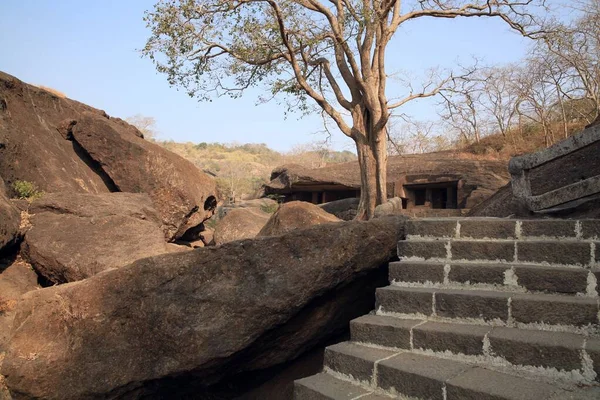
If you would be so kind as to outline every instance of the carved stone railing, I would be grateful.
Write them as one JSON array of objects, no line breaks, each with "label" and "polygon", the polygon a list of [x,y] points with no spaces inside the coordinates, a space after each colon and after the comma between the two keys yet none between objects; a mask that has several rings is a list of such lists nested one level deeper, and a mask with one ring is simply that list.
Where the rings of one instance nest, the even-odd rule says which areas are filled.
[{"label": "carved stone railing", "polygon": [[548,148],[534,153],[512,158],[509,164],[509,171],[512,177],[512,188],[514,196],[519,199],[532,211],[537,212],[557,208],[568,208],[570,204],[578,203],[586,199],[600,194],[600,126],[591,127]]}]

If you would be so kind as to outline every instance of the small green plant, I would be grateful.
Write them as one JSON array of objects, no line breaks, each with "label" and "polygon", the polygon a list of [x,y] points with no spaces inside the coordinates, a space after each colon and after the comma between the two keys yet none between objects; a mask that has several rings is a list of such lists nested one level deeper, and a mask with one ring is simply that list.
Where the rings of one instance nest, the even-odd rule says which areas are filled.
[{"label": "small green plant", "polygon": [[277,204],[264,204],[260,206],[261,211],[265,212],[266,213],[271,214],[275,213],[278,209],[279,208],[279,204],[275,203]]},{"label": "small green plant", "polygon": [[44,193],[38,189],[36,185],[33,182],[17,180],[13,184],[12,186],[16,194],[19,199],[24,199],[32,201],[39,198],[43,196]]}]

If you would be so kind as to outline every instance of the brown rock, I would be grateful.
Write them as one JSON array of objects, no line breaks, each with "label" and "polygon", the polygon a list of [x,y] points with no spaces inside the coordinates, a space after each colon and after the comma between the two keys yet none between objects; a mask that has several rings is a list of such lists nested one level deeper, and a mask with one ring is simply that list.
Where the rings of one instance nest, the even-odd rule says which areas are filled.
[{"label": "brown rock", "polygon": [[40,275],[54,283],[70,282],[87,278],[107,269],[125,266],[138,259],[165,253],[171,251],[165,242],[160,223],[160,218],[148,196],[144,194],[122,193],[92,194],[59,193],[45,195],[40,199],[33,202],[29,212],[34,214],[30,219],[32,226],[25,236],[23,251],[24,255]]},{"label": "brown rock", "polygon": [[[9,389],[23,398],[70,399],[135,398],[144,394],[149,396],[168,387],[180,390],[206,385],[237,373],[270,367],[292,359],[348,326],[349,319],[364,311],[364,305],[357,307],[357,296],[368,281],[373,290],[373,280],[365,278],[385,271],[379,267],[395,255],[395,244],[403,233],[403,220],[389,217],[366,222],[352,222],[315,226],[298,233],[233,242],[218,246],[139,260],[127,267],[109,271],[79,282],[44,289],[26,294],[18,306],[10,347],[2,367]],[[373,297],[371,292],[366,307],[372,307]]]},{"label": "brown rock", "polygon": [[[65,140],[63,136],[67,134],[65,120],[75,118],[85,111],[101,114],[101,110],[96,110],[81,103],[65,98],[61,98],[34,86],[26,84],[11,75],[0,72],[0,101],[5,100],[6,109],[0,108],[0,175],[10,184],[17,180],[29,181],[35,183],[37,187],[46,192],[66,191],[80,193],[100,193],[109,192],[109,189],[98,172],[87,164],[88,161],[74,142]],[[62,127],[62,131],[57,128]]]},{"label": "brown rock", "polygon": [[178,239],[190,228],[197,226],[211,215],[216,203],[216,189],[214,180],[183,158],[143,139],[143,135],[134,127],[117,118],[112,118],[102,111],[24,83],[16,78],[0,72],[0,103],[6,105],[0,108],[0,174],[10,185],[17,180],[33,182],[43,192],[90,193],[94,194],[120,191],[149,194],[163,220],[166,237],[170,240]]},{"label": "brown rock", "polygon": [[318,206],[311,203],[299,201],[293,201],[284,204],[274,213],[258,234],[258,236],[271,236],[280,235],[298,229],[304,229],[310,226],[330,223],[341,222],[341,220],[333,215],[326,212]]},{"label": "brown rock", "polygon": [[225,216],[218,220],[217,224],[214,231],[213,238],[216,245],[218,245],[237,240],[253,238],[257,235],[269,219],[270,215],[256,208],[236,208],[227,210]]},{"label": "brown rock", "polygon": [[30,265],[19,258],[16,260],[0,260],[0,358],[6,349],[11,328],[17,301],[21,295],[29,291],[39,288],[37,281],[38,277],[33,270]]},{"label": "brown rock", "polygon": [[6,246],[14,243],[19,235],[20,219],[20,213],[16,207],[10,202],[6,195],[4,184],[0,177],[0,252]]},{"label": "brown rock", "polygon": [[108,119],[87,111],[77,119],[77,123],[72,129],[73,140],[77,142],[93,161],[99,164],[119,192],[147,193],[153,201],[162,219],[167,239],[175,239],[183,235],[189,229],[195,227],[211,216],[216,205],[216,188],[214,180],[183,158],[141,138],[133,127],[118,119]]}]

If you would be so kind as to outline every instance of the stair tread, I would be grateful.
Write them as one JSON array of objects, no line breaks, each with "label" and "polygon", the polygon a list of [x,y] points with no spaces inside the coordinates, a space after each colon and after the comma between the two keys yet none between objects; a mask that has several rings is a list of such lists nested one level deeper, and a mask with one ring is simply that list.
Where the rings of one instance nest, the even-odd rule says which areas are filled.
[{"label": "stair tread", "polygon": [[[369,391],[351,383],[338,379],[327,373],[321,373],[301,379],[295,381],[294,396],[295,400],[321,399],[344,400],[351,400],[362,395],[366,395]],[[316,394],[321,395],[320,397],[316,397]]]},{"label": "stair tread", "polygon": [[[356,359],[376,363],[377,386],[385,390],[419,398],[441,398],[445,387],[448,394],[448,400],[455,399],[476,399],[483,395],[487,395],[493,398],[512,400],[522,400],[540,398],[549,398],[562,390],[558,387],[539,380],[520,377],[505,373],[487,369],[464,362],[408,352],[401,352],[387,357],[378,361],[373,361],[374,357],[364,358],[372,350],[379,350],[373,348],[356,344],[348,345],[346,341],[344,347],[345,354]],[[337,372],[346,373],[343,369]]]},{"label": "stair tread", "polygon": [[489,297],[506,298],[533,299],[539,301],[554,301],[583,304],[597,304],[598,300],[596,298],[583,296],[573,296],[557,294],[541,293],[527,293],[507,291],[499,291],[465,287],[464,289],[444,288],[422,287],[392,285],[376,289],[379,291],[386,290],[421,293],[442,293]]}]

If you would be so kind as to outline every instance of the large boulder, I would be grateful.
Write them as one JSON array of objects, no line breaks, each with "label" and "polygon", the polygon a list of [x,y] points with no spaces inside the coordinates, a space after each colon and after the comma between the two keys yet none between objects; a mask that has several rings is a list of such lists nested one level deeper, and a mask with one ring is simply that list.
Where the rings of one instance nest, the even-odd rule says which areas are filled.
[{"label": "large boulder", "polygon": [[147,194],[119,193],[93,194],[57,193],[45,195],[32,203],[29,210],[31,227],[26,233],[22,249],[24,255],[40,275],[53,283],[72,282],[90,277],[102,271],[127,265],[138,259],[165,253],[171,251],[170,247],[165,241],[161,224],[161,219]]},{"label": "large boulder", "polygon": [[20,221],[20,212],[10,201],[6,195],[3,179],[0,178],[0,253],[7,246],[15,242],[19,233]]},{"label": "large boulder", "polygon": [[159,146],[143,139],[143,135],[136,128],[117,118],[109,117],[105,112],[22,82],[16,78],[0,72],[0,174],[9,185],[18,180],[32,182],[43,192],[102,193],[118,191],[140,193],[147,193],[152,199],[162,218],[166,239],[173,240],[179,238],[190,228],[197,226],[211,215],[216,205],[216,186],[214,181],[190,162]]},{"label": "large boulder", "polygon": [[211,216],[216,206],[216,188],[215,181],[188,161],[177,155],[153,143],[144,140],[138,130],[118,119],[108,118],[86,111],[68,129],[67,137],[77,142],[93,161],[97,163],[110,179],[113,189],[124,192],[147,193],[153,201],[162,218],[165,234],[168,239],[174,239],[182,236],[189,229],[197,226]]},{"label": "large boulder", "polygon": [[297,201],[293,201],[284,204],[274,213],[258,234],[258,236],[269,236],[280,235],[294,230],[303,229],[314,225],[318,225],[326,223],[330,223],[341,222],[341,220],[335,216],[326,212],[316,205],[307,202]]},{"label": "large boulder", "polygon": [[[47,288],[26,294],[19,303],[9,348],[1,370],[12,393],[20,398],[71,399],[107,399],[151,397],[158,398],[176,397],[187,390],[187,397],[203,398],[201,388],[238,373],[270,367],[295,358],[347,328],[349,320],[374,305],[374,282],[368,277],[377,272],[382,278],[380,284],[385,284],[385,265],[396,253],[396,244],[403,233],[403,222],[400,218],[388,217],[366,222],[351,222],[315,226],[298,233],[233,242],[222,245],[139,260],[127,267],[109,271],[79,282]],[[364,290],[371,291],[366,298]]]},{"label": "large boulder", "polygon": [[7,346],[15,309],[20,296],[29,291],[38,289],[38,277],[29,264],[20,259],[8,259],[0,260],[0,358],[2,358]]},{"label": "large boulder", "polygon": [[[12,328],[16,306],[21,295],[29,291],[38,289],[38,278],[31,266],[19,258],[12,258],[8,259],[0,259],[0,371],[2,365],[10,336],[10,332]],[[4,376],[0,374],[0,399],[5,400],[10,400],[11,396],[4,382]]]},{"label": "large boulder", "polygon": [[214,243],[217,245],[237,240],[253,238],[257,235],[269,219],[270,214],[262,211],[259,208],[249,207],[247,208],[239,208],[227,209],[223,216],[217,220],[213,236]]}]

